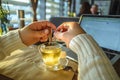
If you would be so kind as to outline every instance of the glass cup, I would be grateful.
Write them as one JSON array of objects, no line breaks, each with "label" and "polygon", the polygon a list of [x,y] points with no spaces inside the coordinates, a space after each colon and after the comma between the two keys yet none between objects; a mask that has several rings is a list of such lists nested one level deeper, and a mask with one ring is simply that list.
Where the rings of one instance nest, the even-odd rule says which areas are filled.
[{"label": "glass cup", "polygon": [[[44,63],[45,64],[47,69],[52,70],[59,70],[63,68],[63,65],[60,65],[61,63],[60,59],[61,60],[60,58],[62,50],[61,45],[59,43],[55,42],[47,42],[42,44],[41,44],[38,49],[39,49],[39,50],[42,55],[42,56]],[[67,61],[63,62],[67,64]]]}]

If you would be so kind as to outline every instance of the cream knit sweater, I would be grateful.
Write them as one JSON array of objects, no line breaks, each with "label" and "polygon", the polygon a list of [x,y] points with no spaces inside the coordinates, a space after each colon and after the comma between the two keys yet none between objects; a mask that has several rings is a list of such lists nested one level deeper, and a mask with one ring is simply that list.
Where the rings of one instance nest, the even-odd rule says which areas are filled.
[{"label": "cream knit sweater", "polygon": [[11,52],[18,49],[22,48],[27,47],[27,46],[23,44],[20,38],[18,30],[13,30],[15,31],[11,31],[6,34],[2,36],[0,36],[0,60],[1,60],[7,56],[10,55]]},{"label": "cream knit sweater", "polygon": [[90,35],[86,34],[82,34],[80,35],[79,35],[72,39],[72,40],[69,45],[70,49],[74,51],[76,54],[77,52],[78,57],[79,71],[78,80],[120,80],[120,79],[113,68],[111,62],[110,62],[105,54],[99,46]]},{"label": "cream knit sweater", "polygon": [[[84,34],[82,34],[77,36],[72,39],[69,45],[70,49],[71,49],[78,55],[79,71],[78,79],[81,80],[120,80],[120,79],[117,75],[110,62],[102,50],[93,39],[90,35]],[[22,42],[19,36],[19,34],[18,30],[14,30],[16,31],[12,31],[7,34],[3,36],[0,36],[0,58],[1,60],[7,56],[10,55],[11,52],[18,49],[26,47]]]}]

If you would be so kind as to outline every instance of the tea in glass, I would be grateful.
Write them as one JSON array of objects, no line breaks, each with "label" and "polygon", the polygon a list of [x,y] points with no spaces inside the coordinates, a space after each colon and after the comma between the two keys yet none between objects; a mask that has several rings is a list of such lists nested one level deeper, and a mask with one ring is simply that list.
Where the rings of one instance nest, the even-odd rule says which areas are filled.
[{"label": "tea in glass", "polygon": [[50,68],[54,68],[55,66],[59,64],[60,55],[62,50],[59,44],[55,42],[48,42],[46,43],[45,43],[40,46],[40,50],[42,55],[43,60],[46,66]]}]

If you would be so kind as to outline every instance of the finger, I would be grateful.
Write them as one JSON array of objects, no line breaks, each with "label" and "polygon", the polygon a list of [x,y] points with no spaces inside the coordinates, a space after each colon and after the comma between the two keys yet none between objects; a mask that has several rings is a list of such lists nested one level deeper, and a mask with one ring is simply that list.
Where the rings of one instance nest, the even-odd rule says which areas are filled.
[{"label": "finger", "polygon": [[39,22],[33,22],[33,23],[29,25],[31,29],[36,30],[40,30],[45,29],[50,27],[51,28],[54,30],[56,29],[56,26],[52,23],[48,21],[41,21]]},{"label": "finger", "polygon": [[40,39],[40,42],[45,42],[49,39],[47,38],[45,39]]},{"label": "finger", "polygon": [[66,26],[63,24],[57,27],[59,28],[55,29],[60,32],[64,32],[68,30],[68,26]]},{"label": "finger", "polygon": [[43,37],[49,34],[49,30],[47,29],[43,29],[45,30],[38,31],[34,31],[34,36],[38,38],[39,38]]},{"label": "finger", "polygon": [[54,30],[56,30],[56,26],[52,23],[48,21],[42,21],[39,23],[42,27],[42,29],[50,28]]},{"label": "finger", "polygon": [[62,37],[63,33],[56,31],[55,33],[54,31],[54,36],[58,39],[62,39]]},{"label": "finger", "polygon": [[47,26],[53,29],[54,30],[56,30],[56,26],[52,23],[48,21],[45,21],[46,25]]},{"label": "finger", "polygon": [[48,36],[43,36],[45,37],[40,38],[40,42],[46,42],[48,40]]},{"label": "finger", "polygon": [[54,30],[56,29],[56,26],[52,23],[48,21],[43,21],[39,22],[38,26],[39,24],[39,28],[41,26],[40,30],[42,28],[43,29],[50,28]]}]

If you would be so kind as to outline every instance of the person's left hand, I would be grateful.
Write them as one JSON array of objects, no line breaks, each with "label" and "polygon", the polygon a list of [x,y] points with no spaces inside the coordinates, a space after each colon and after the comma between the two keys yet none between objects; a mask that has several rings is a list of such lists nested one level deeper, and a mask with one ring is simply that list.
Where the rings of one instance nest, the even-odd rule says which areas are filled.
[{"label": "person's left hand", "polygon": [[32,44],[36,44],[34,43],[41,41],[39,42],[43,42],[47,41],[48,37],[50,33],[50,28],[54,30],[56,29],[56,26],[50,22],[48,21],[42,21],[38,22],[34,22],[19,30],[21,31],[19,31],[21,39],[24,44],[28,46]]}]

